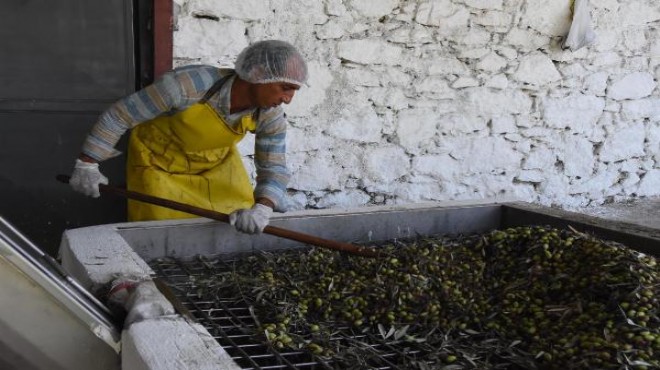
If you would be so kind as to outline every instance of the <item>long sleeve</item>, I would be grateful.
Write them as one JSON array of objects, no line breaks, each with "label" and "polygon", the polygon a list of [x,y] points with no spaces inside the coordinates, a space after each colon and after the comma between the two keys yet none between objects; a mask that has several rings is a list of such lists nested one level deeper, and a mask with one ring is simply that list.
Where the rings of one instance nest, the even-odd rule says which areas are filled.
[{"label": "long sleeve", "polygon": [[197,101],[218,77],[218,69],[207,66],[188,66],[167,73],[152,84],[120,100],[103,112],[87,137],[83,145],[82,153],[98,161],[102,161],[122,154],[114,148],[122,135],[128,130],[143,122],[147,121],[163,114],[184,109]]},{"label": "long sleeve", "polygon": [[284,212],[287,208],[286,193],[286,188],[290,178],[290,174],[287,168],[286,161],[286,134],[287,122],[282,108],[278,107],[279,108],[269,109],[262,112],[256,133],[255,144],[255,164],[257,176],[256,180],[257,182],[254,194],[255,199],[265,198],[273,202],[276,211]]}]

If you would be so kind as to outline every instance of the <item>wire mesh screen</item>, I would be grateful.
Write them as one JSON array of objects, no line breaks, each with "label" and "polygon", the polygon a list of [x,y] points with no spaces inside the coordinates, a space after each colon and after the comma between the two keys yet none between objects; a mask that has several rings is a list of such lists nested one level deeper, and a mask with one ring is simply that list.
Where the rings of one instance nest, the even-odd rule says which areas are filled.
[{"label": "wire mesh screen", "polygon": [[428,236],[382,243],[377,258],[358,257],[318,248],[271,252],[264,251],[221,258],[201,257],[185,261],[168,258],[152,261],[151,265],[195,319],[209,331],[241,367],[248,369],[550,369],[562,369],[659,367],[660,330],[657,307],[660,294],[660,269],[655,257],[643,254],[624,246],[569,229],[559,230],[544,225],[496,230],[482,235]]},{"label": "wire mesh screen", "polygon": [[[305,349],[275,348],[258,330],[258,319],[243,298],[232,293],[225,295],[221,292],[215,292],[213,298],[202,292],[196,282],[208,276],[229,273],[233,270],[233,264],[239,257],[235,256],[229,259],[211,258],[200,256],[194,260],[184,261],[171,258],[159,259],[150,262],[150,266],[169,287],[180,302],[194,319],[204,326],[239,366],[244,369],[333,369],[344,368],[377,369],[407,369],[409,364],[425,351],[409,344],[401,345],[394,345],[385,342],[376,335],[366,333],[357,333],[347,326],[336,327],[333,340],[339,342],[344,346],[353,346],[362,353],[369,352],[368,356],[359,355],[360,361],[350,364],[345,361],[339,362],[327,356],[318,356]],[[431,366],[433,361],[424,363]]]}]

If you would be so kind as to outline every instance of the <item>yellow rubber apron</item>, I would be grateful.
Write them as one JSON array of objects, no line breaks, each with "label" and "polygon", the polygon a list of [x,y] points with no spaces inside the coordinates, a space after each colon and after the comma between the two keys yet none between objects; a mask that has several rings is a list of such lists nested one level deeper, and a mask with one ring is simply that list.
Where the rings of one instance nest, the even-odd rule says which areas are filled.
[{"label": "yellow rubber apron", "polygon": [[[236,145],[248,131],[255,131],[256,123],[251,115],[244,116],[236,129],[230,128],[223,118],[214,111],[207,101],[222,85],[229,77],[225,77],[214,85],[199,102],[171,116],[162,116],[141,124],[132,129],[127,156],[127,189],[191,205],[224,213],[228,213],[241,208],[249,208],[254,204],[253,189]],[[174,210],[133,200],[128,200],[128,221],[192,218],[197,216]]]}]

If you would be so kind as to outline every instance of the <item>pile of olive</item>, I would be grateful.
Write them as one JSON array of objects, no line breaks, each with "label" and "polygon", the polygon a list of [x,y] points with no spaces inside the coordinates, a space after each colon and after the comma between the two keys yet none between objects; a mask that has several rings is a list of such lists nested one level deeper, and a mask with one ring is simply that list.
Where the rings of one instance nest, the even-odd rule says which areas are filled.
[{"label": "pile of olive", "polygon": [[[340,362],[355,341],[337,340],[339,333],[354,335],[368,333],[383,343],[417,345],[427,357],[430,363],[464,365],[469,368],[488,367],[509,362],[525,367],[552,368],[649,368],[660,366],[660,321],[658,317],[658,296],[660,292],[660,276],[655,259],[618,244],[597,239],[581,233],[544,227],[517,227],[481,235],[457,237],[427,237],[381,245],[382,256],[378,258],[357,257],[317,248],[308,250],[258,254],[237,262],[231,280],[237,292],[253,306],[260,323],[259,331],[276,348],[305,348],[316,355],[329,356]],[[425,360],[417,354],[416,361]]]}]

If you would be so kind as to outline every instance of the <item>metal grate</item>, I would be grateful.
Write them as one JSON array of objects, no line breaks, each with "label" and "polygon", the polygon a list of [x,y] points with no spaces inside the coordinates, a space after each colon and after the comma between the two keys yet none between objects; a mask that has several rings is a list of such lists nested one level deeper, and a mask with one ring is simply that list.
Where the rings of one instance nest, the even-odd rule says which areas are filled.
[{"label": "metal grate", "polygon": [[[226,259],[211,259],[203,256],[191,261],[183,261],[169,258],[153,260],[149,264],[159,278],[166,283],[183,306],[197,322],[204,326],[239,366],[245,369],[311,369],[362,368],[387,370],[391,369],[410,369],[416,358],[422,358],[427,354],[422,345],[385,343],[380,337],[367,333],[355,333],[348,327],[337,327],[333,339],[346,346],[353,346],[360,351],[369,353],[368,363],[341,364],[335,359],[317,356],[305,350],[277,349],[267,344],[265,338],[253,335],[257,324],[246,302],[239,297],[217,295],[222,297],[211,301],[207,298],[198,296],[194,278],[233,271],[232,264],[238,258]],[[427,362],[421,368],[432,368],[435,361]]]}]

